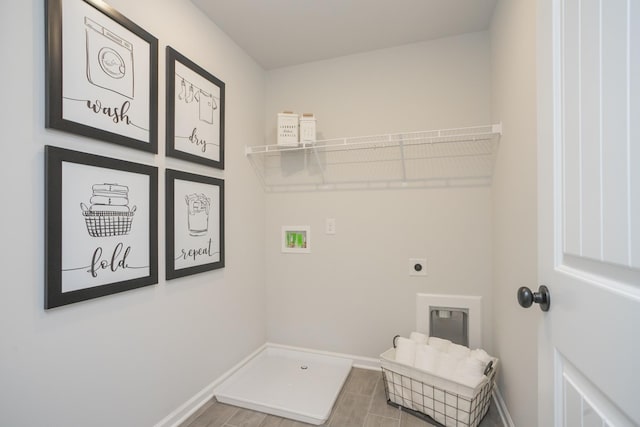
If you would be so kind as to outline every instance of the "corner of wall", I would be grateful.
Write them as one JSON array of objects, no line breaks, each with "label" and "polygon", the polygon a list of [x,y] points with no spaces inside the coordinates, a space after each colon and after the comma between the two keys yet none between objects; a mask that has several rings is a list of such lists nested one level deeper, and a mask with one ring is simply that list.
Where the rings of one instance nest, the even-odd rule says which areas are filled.
[{"label": "corner of wall", "polygon": [[492,191],[493,303],[494,354],[501,360],[501,372],[498,383],[505,405],[519,426],[537,426],[537,387],[531,386],[537,384],[537,341],[521,331],[537,330],[538,314],[520,309],[516,301],[516,290],[520,286],[537,282],[537,165],[536,142],[536,69],[535,64],[536,2],[527,0],[498,0],[491,24],[492,80],[491,113],[493,122],[501,121],[504,127],[496,162]]}]

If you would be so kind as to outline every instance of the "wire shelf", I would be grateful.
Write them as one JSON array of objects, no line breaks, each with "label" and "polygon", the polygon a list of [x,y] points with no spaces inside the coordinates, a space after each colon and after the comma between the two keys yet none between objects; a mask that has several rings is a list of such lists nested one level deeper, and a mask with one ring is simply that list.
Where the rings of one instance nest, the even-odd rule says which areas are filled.
[{"label": "wire shelf", "polygon": [[493,166],[501,132],[501,124],[472,127],[324,140],[292,147],[275,145],[247,146],[245,151],[267,191],[323,190],[342,189],[474,185],[488,185],[491,181]]}]

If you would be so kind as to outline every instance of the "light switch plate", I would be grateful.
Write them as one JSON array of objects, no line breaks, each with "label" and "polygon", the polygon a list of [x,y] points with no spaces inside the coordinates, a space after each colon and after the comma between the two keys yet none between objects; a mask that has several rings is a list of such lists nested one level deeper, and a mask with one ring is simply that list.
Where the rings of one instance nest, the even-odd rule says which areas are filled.
[{"label": "light switch plate", "polygon": [[427,276],[426,262],[426,258],[409,258],[409,276]]}]

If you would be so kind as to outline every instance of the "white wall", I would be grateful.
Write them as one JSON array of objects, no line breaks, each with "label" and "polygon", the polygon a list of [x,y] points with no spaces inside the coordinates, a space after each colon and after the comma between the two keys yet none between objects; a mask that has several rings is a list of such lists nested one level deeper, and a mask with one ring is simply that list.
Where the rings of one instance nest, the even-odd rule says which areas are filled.
[{"label": "white wall", "polygon": [[[243,153],[244,144],[261,140],[264,133],[264,72],[187,0],[110,0],[111,5],[160,39],[159,94],[160,152],[158,156],[44,128],[44,0],[2,2],[0,17],[4,83],[0,122],[2,138],[1,198],[4,202],[0,221],[2,288],[0,300],[0,420],[1,426],[150,426],[162,419],[267,340],[264,280],[264,195]],[[159,284],[135,290],[45,311],[43,307],[44,249],[44,146],[48,144],[159,166]],[[168,43],[227,83],[226,171],[222,174],[209,168],[164,157],[164,47]],[[164,276],[164,166],[223,177],[226,181],[226,268],[165,283]]]},{"label": "white wall", "polygon": [[[392,337],[398,333],[406,335],[415,328],[415,296],[416,292],[477,295],[484,296],[484,343],[491,348],[491,200],[489,187],[469,188],[310,192],[268,194],[266,204],[266,235],[268,339],[274,342],[371,357],[376,357],[390,346]],[[266,143],[275,143],[276,113],[285,110],[316,113],[319,136],[328,138],[488,124],[490,119],[490,49],[488,33],[482,32],[275,70],[267,72],[266,107]],[[307,255],[280,253],[280,226],[306,224],[312,227],[312,253]],[[427,257],[428,277],[408,277],[409,257]],[[326,217],[336,218],[337,234],[333,236],[323,234]]]},{"label": "white wall", "polygon": [[489,120],[490,74],[490,44],[487,32],[481,32],[402,46],[274,70],[267,72],[266,143],[275,143],[276,113],[291,109],[297,113],[312,112],[317,116],[318,138],[329,138],[403,132],[484,124]]},{"label": "white wall", "polygon": [[537,181],[536,144],[536,2],[525,0],[500,0],[495,10],[491,29],[493,90],[491,108],[492,120],[504,122],[503,133],[494,175],[493,194],[494,316],[494,346],[496,354],[501,360],[499,386],[515,425],[523,427],[537,426],[537,323],[541,313],[537,306],[526,310],[518,306],[515,293],[521,285],[537,289]]},{"label": "white wall", "polygon": [[[140,427],[159,421],[268,339],[274,342],[375,357],[389,346],[394,333],[408,334],[415,326],[415,292],[484,295],[484,342],[503,361],[499,383],[517,426],[536,425],[535,344],[525,331],[534,331],[539,312],[521,310],[515,303],[515,289],[524,283],[536,287],[535,206],[535,11],[533,1],[500,1],[490,33],[476,33],[271,71],[267,75],[187,0],[110,0],[110,4],[159,38],[160,152],[157,156],[44,128],[44,1],[23,2],[3,2],[0,23],[3,45],[4,99],[0,119],[4,138],[1,196],[5,201],[0,228],[4,243],[0,266],[4,274],[0,311],[0,425],[23,426],[111,425]],[[159,166],[160,176],[159,209],[159,285],[45,311],[43,307],[44,247],[44,145],[48,144]],[[274,143],[276,113],[285,109],[315,112],[321,138],[476,125],[503,120],[505,124],[493,188],[420,189],[263,194],[243,153],[244,144]],[[169,44],[227,82],[226,172],[164,158],[164,45]],[[164,281],[164,166],[226,178],[226,269],[168,282]],[[311,224],[314,250],[309,256],[280,254],[280,225]],[[408,257],[427,257],[429,277],[419,279],[407,275]],[[324,235],[324,218],[337,219],[337,235]]]}]

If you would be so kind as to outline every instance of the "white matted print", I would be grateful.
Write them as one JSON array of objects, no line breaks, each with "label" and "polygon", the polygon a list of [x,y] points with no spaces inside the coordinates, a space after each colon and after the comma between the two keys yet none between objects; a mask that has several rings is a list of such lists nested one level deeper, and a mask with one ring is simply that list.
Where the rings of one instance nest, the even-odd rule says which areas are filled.
[{"label": "white matted print", "polygon": [[216,178],[167,169],[166,173],[167,227],[167,279],[171,279],[224,267],[224,181]]},{"label": "white matted print", "polygon": [[47,146],[47,269],[46,308],[53,307],[157,283],[157,170],[153,167]]},{"label": "white matted print", "polygon": [[97,0],[47,0],[47,66],[47,126],[157,153],[157,40],[148,33],[107,5]]},{"label": "white matted print", "polygon": [[218,168],[224,170],[224,121],[225,99],[225,84],[210,73],[168,46],[166,50],[167,54],[167,104],[166,131],[167,155]]}]

